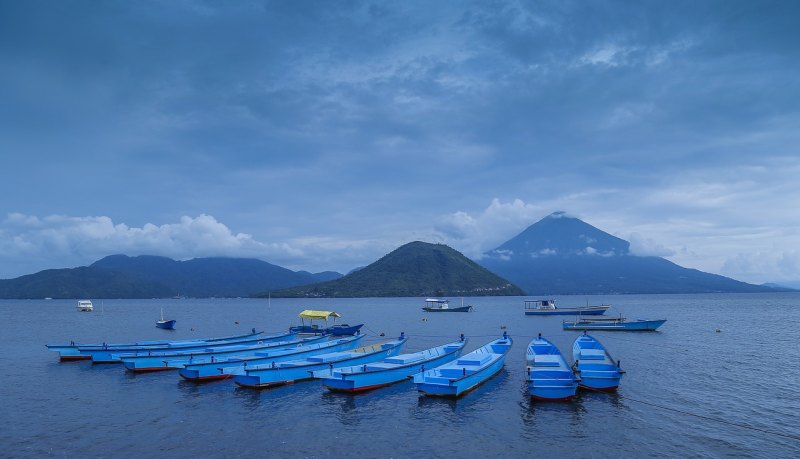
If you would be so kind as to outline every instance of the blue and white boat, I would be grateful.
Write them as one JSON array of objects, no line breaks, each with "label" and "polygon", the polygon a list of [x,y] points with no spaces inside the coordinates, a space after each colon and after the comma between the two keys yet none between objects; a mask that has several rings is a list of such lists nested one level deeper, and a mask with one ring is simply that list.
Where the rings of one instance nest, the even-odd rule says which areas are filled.
[{"label": "blue and white boat", "polygon": [[208,352],[216,348],[230,346],[259,346],[275,342],[295,339],[296,333],[281,333],[270,335],[255,335],[247,338],[224,340],[219,340],[211,342],[184,342],[176,344],[159,345],[125,346],[115,347],[111,346],[95,347],[78,347],[80,354],[89,355],[93,363],[120,363],[122,356],[153,355],[165,355],[179,353],[196,353]]},{"label": "blue and white boat", "polygon": [[152,352],[148,351],[137,353],[136,355],[126,354],[119,356],[126,369],[137,372],[159,371],[182,368],[185,364],[193,361],[208,362],[233,356],[238,357],[251,356],[272,350],[277,350],[291,348],[293,349],[327,339],[323,336],[314,336],[281,341],[270,342],[257,345],[235,345],[212,347],[196,350],[172,352]]},{"label": "blue and white boat", "polygon": [[199,382],[204,381],[229,378],[236,374],[244,374],[244,369],[252,366],[269,364],[270,365],[289,360],[294,360],[316,355],[347,350],[355,348],[365,335],[353,335],[292,348],[270,350],[259,352],[252,356],[237,356],[205,358],[199,361],[191,360],[183,364],[183,368],[178,369],[180,376],[187,380]]},{"label": "blue and white boat", "polygon": [[556,307],[556,303],[554,299],[547,299],[543,300],[524,300],[524,311],[525,315],[533,316],[544,315],[602,315],[609,309],[611,305],[596,305],[592,306],[588,305],[584,307],[567,307],[569,308]]},{"label": "blue and white boat", "polygon": [[558,348],[550,341],[540,335],[531,341],[526,351],[526,380],[528,384],[528,392],[532,398],[539,400],[568,400],[574,397],[578,386],[579,379],[575,375]]},{"label": "blue and white boat", "polygon": [[607,391],[611,392],[617,390],[621,377],[625,372],[621,370],[619,361],[615,362],[606,349],[598,340],[585,333],[578,337],[573,344],[574,369],[580,378],[580,387],[594,390]]},{"label": "blue and white boat", "polygon": [[440,366],[414,375],[413,380],[419,392],[431,396],[457,397],[477,387],[499,372],[503,366],[507,355],[513,343],[512,339],[505,332],[502,338],[493,341],[474,351],[459,358],[455,361]]},{"label": "blue and white boat", "polygon": [[346,392],[357,392],[370,390],[406,380],[415,374],[423,371],[427,368],[433,368],[452,361],[460,356],[467,341],[462,335],[460,340],[440,346],[418,352],[393,356],[376,363],[315,371],[313,376],[322,380],[323,386],[333,391]]},{"label": "blue and white boat", "polygon": [[373,344],[349,351],[328,353],[310,357],[267,365],[249,366],[244,369],[244,374],[238,374],[234,376],[234,382],[238,385],[245,387],[264,388],[292,383],[303,380],[312,379],[315,371],[330,369],[346,366],[368,364],[398,354],[406,343],[407,339],[402,332],[398,339],[382,343]]},{"label": "blue and white boat", "polygon": [[666,322],[666,319],[639,319],[629,320],[621,316],[613,318],[577,318],[573,320],[566,320],[561,323],[564,330],[598,330],[621,331],[655,331]]},{"label": "blue and white boat", "polygon": [[173,319],[167,320],[164,319],[163,310],[163,308],[161,308],[161,319],[157,321],[156,322],[156,327],[159,328],[169,330],[174,330],[175,325],[177,321]]},{"label": "blue and white boat", "polygon": [[123,343],[75,343],[74,341],[67,344],[47,344],[46,347],[52,351],[58,352],[60,360],[64,361],[77,360],[87,360],[92,358],[91,355],[80,353],[79,348],[83,347],[87,349],[101,349],[130,347],[139,347],[146,346],[150,347],[163,346],[176,346],[190,344],[207,344],[222,341],[231,341],[239,339],[248,339],[263,334],[253,329],[251,333],[240,335],[212,338],[197,338],[182,340],[166,340],[142,341]]}]

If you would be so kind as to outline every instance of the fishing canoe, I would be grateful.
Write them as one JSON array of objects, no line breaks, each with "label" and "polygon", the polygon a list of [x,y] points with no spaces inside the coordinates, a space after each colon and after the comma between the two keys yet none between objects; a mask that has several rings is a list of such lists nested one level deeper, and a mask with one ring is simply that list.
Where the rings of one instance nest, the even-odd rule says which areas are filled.
[{"label": "fishing canoe", "polygon": [[579,380],[575,375],[558,348],[550,341],[540,335],[531,341],[526,352],[526,380],[528,384],[528,392],[534,400],[568,400],[574,397],[577,389]]},{"label": "fishing canoe", "polygon": [[413,380],[419,392],[429,396],[458,397],[482,384],[501,370],[504,364],[507,355],[513,343],[512,339],[505,333],[503,337],[488,343],[480,348],[465,355],[452,362],[440,366],[414,375]]},{"label": "fishing canoe", "polygon": [[316,371],[313,376],[320,379],[323,386],[332,391],[351,393],[370,390],[406,380],[416,374],[423,371],[427,368],[433,368],[452,361],[460,356],[467,341],[462,335],[461,340],[414,353],[398,355],[384,359],[382,362]]},{"label": "fishing canoe", "polygon": [[628,320],[621,316],[613,318],[577,318],[573,320],[562,321],[562,328],[565,330],[598,330],[621,331],[655,331],[666,322],[666,319],[640,319]]},{"label": "fishing canoe", "polygon": [[198,382],[232,377],[236,374],[244,374],[244,369],[252,366],[270,364],[303,358],[310,356],[339,351],[343,351],[355,348],[365,335],[354,335],[293,348],[271,350],[259,352],[252,356],[234,356],[226,358],[215,358],[200,362],[193,361],[183,364],[183,368],[178,369],[180,376],[187,380]]},{"label": "fishing canoe", "polygon": [[606,349],[599,341],[585,333],[578,337],[573,344],[573,351],[574,369],[580,378],[579,387],[593,390],[608,391],[614,391],[618,388],[620,379],[624,372],[620,367],[620,361],[615,362]]},{"label": "fishing canoe", "polygon": [[239,386],[255,388],[264,388],[288,384],[304,380],[312,379],[315,371],[339,368],[337,367],[367,364],[398,354],[408,339],[402,333],[398,339],[366,346],[350,351],[329,353],[268,365],[249,366],[244,369],[244,374],[238,374],[234,376],[234,382]]},{"label": "fishing canoe", "polygon": [[143,355],[148,355],[152,356],[159,355],[163,356],[180,353],[198,353],[209,352],[217,348],[231,346],[260,346],[279,341],[293,340],[297,335],[293,333],[281,333],[270,335],[259,335],[241,339],[223,340],[211,342],[187,343],[181,343],[176,345],[156,346],[107,347],[96,348],[78,347],[81,354],[89,355],[94,363],[120,363],[123,356],[133,357]]},{"label": "fishing canoe", "polygon": [[217,359],[223,359],[228,357],[251,356],[272,350],[294,348],[327,339],[323,336],[313,336],[281,341],[277,341],[254,345],[235,345],[215,347],[188,351],[172,352],[144,352],[137,355],[124,355],[120,356],[122,363],[126,369],[136,372],[157,371],[183,368],[184,364],[194,361],[203,362],[211,362]]},{"label": "fishing canoe", "polygon": [[86,360],[91,359],[91,355],[81,354],[79,350],[82,347],[87,349],[94,348],[98,349],[117,348],[144,346],[154,347],[161,346],[178,346],[186,344],[196,344],[252,338],[264,333],[258,332],[254,329],[251,333],[224,337],[208,338],[197,338],[181,340],[164,340],[142,341],[122,343],[76,343],[73,341],[68,344],[45,344],[48,349],[59,353],[60,360],[64,361],[77,360]]}]

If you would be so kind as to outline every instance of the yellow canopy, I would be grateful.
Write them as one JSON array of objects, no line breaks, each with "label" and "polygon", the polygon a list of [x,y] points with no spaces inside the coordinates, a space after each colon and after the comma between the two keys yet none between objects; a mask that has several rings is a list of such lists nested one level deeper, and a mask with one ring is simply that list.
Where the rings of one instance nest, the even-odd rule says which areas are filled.
[{"label": "yellow canopy", "polygon": [[300,318],[319,319],[326,319],[329,317],[342,317],[338,313],[331,311],[309,310],[303,310],[299,315]]}]

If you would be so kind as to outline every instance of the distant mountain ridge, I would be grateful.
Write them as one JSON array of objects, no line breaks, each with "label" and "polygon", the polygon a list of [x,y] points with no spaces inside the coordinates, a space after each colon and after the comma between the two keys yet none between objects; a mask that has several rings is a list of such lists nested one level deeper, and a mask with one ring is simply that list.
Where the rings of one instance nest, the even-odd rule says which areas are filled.
[{"label": "distant mountain ridge", "polygon": [[728,292],[772,292],[782,290],[766,286],[749,284],[722,276],[682,267],[666,259],[652,256],[636,256],[630,253],[630,244],[626,241],[609,234],[563,212],[556,212],[535,223],[513,238],[485,254],[480,261],[481,265],[518,285],[530,295],[572,294],[701,293]]},{"label": "distant mountain ridge", "polygon": [[340,273],[328,272],[314,274],[303,271],[296,272],[258,259],[234,258],[199,258],[183,261],[178,261],[165,257],[147,255],[132,257],[124,255],[113,255],[104,258],[86,267],[42,271],[38,273],[0,281],[0,298],[155,298],[178,296],[201,297],[245,297],[266,290],[284,288],[330,280],[342,277]]},{"label": "distant mountain ridge", "polygon": [[523,294],[521,289],[484,268],[455,250],[443,244],[433,244],[416,241],[402,246],[368,266],[352,271],[343,277],[332,281],[271,292],[272,297],[401,297],[519,295]]}]

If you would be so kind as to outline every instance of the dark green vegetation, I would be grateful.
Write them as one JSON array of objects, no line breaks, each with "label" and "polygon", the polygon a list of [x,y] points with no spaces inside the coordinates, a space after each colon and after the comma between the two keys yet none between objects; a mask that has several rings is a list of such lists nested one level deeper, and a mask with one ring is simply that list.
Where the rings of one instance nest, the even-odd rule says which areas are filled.
[{"label": "dark green vegetation", "polygon": [[201,258],[184,261],[176,261],[166,257],[150,256],[129,257],[124,255],[114,255],[102,259],[87,267],[69,269],[47,270],[13,279],[0,280],[0,298],[144,298],[181,296],[198,297],[245,297],[261,291],[314,283],[342,277],[337,273],[328,272],[315,274],[302,271],[296,272],[256,259],[220,258]]},{"label": "dark green vegetation", "polygon": [[481,262],[483,266],[519,285],[530,295],[568,294],[605,294],[749,292],[771,292],[788,290],[746,283],[722,276],[682,267],[660,257],[652,256],[637,256],[630,253],[630,246],[628,242],[604,232],[580,220],[561,213],[554,213],[529,227],[520,234],[485,255]]},{"label": "dark green vegetation", "polygon": [[420,242],[412,242],[397,249],[375,262],[336,280],[312,285],[286,289],[270,293],[274,297],[378,297],[399,296],[408,297],[431,296],[467,296],[522,295],[523,293],[518,287],[492,273],[446,245]]}]

